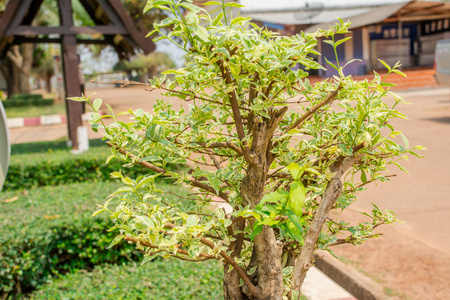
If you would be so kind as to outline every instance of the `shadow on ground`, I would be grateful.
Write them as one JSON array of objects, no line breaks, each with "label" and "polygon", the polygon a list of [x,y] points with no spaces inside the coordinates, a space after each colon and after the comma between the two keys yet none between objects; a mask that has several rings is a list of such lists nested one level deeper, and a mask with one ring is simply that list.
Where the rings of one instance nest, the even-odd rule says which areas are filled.
[{"label": "shadow on ground", "polygon": [[431,118],[427,118],[423,120],[429,121],[441,123],[448,124],[450,124],[450,116],[449,117],[445,117]]}]

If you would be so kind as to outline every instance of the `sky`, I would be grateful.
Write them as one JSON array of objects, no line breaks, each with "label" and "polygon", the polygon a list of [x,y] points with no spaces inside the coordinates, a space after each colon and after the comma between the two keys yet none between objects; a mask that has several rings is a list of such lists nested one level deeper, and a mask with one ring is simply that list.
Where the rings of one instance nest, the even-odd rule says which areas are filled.
[{"label": "sky", "polygon": [[357,0],[275,0],[240,0],[240,3],[246,6],[242,11],[264,10],[268,9],[279,10],[300,8],[304,8],[307,4],[310,6],[314,6],[323,5],[325,8],[330,7],[345,7],[349,6],[353,7],[362,6],[370,6],[392,4],[398,3],[405,2],[405,0],[363,0],[365,1]]}]

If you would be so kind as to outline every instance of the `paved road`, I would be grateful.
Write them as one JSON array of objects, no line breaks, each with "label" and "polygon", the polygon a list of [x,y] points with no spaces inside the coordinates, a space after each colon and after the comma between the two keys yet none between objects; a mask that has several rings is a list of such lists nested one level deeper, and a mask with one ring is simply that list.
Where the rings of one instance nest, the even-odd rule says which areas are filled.
[{"label": "paved road", "polygon": [[410,119],[395,122],[396,129],[401,129],[408,138],[411,145],[424,145],[428,150],[422,152],[424,159],[412,157],[410,161],[402,163],[408,170],[410,175],[405,174],[395,167],[391,168],[391,172],[399,175],[390,182],[381,184],[376,188],[371,187],[363,193],[356,206],[363,209],[370,209],[371,202],[377,203],[380,207],[392,209],[405,224],[397,227],[400,231],[418,240],[425,241],[428,245],[445,252],[450,255],[450,102],[448,89],[433,90],[401,93],[408,102],[412,102],[412,105],[404,105],[400,108]]},{"label": "paved road", "polygon": [[424,145],[428,150],[422,153],[426,158],[420,159],[414,157],[408,162],[403,163],[411,175],[404,174],[393,166],[390,173],[399,175],[390,182],[382,183],[377,186],[369,186],[368,190],[360,194],[359,199],[346,215],[356,221],[362,220],[357,211],[366,211],[371,209],[371,202],[383,209],[390,209],[397,213],[398,218],[406,223],[382,228],[384,236],[381,240],[372,240],[359,247],[346,246],[336,249],[336,253],[353,262],[354,266],[368,273],[383,285],[390,292],[394,299],[449,299],[450,289],[450,98],[448,89],[434,89],[401,93],[407,101],[414,104],[401,107],[401,111],[405,113],[410,119],[395,122],[396,128],[403,131],[410,141],[410,145]]},{"label": "paved road", "polygon": [[[403,105],[401,109],[410,119],[395,121],[396,127],[408,137],[411,145],[422,145],[428,148],[423,159],[413,158],[408,162],[404,162],[404,166],[409,170],[410,175],[404,174],[399,170],[392,168],[391,173],[399,175],[390,182],[369,187],[368,191],[361,194],[360,199],[354,206],[353,213],[349,213],[355,220],[359,218],[355,212],[357,210],[371,210],[371,203],[375,203],[382,209],[390,209],[397,213],[399,219],[404,220],[405,224],[383,230],[386,236],[380,247],[371,242],[363,249],[370,250],[375,256],[345,246],[337,252],[361,264],[371,272],[379,273],[389,269],[394,275],[385,285],[414,299],[440,299],[440,292],[450,294],[450,268],[442,265],[445,261],[450,266],[450,97],[448,89],[437,88],[425,90],[400,92],[411,105]],[[139,87],[121,88],[97,90],[98,97],[102,98],[118,111],[142,107],[150,112],[158,92],[150,93]],[[42,127],[11,129],[11,137],[13,144],[41,140],[53,140],[66,136],[67,130],[65,124]],[[398,274],[408,274],[408,264],[417,264],[424,267],[414,271],[416,275],[422,272],[423,276],[409,277]],[[373,261],[390,261],[391,268]],[[440,279],[432,281],[431,270]],[[99,137],[101,135],[90,132],[90,138]],[[396,256],[390,254],[394,250],[400,253]],[[425,256],[428,260],[416,262]],[[438,294],[432,294],[432,290],[438,290]],[[396,257],[394,260],[389,260],[388,256]],[[400,264],[399,268],[391,267],[396,264]],[[376,251],[381,248],[383,253]]]}]

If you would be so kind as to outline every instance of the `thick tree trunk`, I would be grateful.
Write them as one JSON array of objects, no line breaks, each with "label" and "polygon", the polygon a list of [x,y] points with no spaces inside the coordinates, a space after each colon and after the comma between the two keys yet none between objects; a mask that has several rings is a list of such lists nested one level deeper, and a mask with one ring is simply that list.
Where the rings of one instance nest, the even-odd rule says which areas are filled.
[{"label": "thick tree trunk", "polygon": [[224,264],[224,276],[223,283],[224,299],[227,300],[246,300],[250,299],[242,290],[240,286],[240,277],[238,273],[234,269],[230,271],[227,270],[229,270],[229,266],[228,264]]},{"label": "thick tree trunk", "polygon": [[257,276],[258,286],[261,288],[262,294],[260,299],[269,300],[281,300],[284,292],[281,258],[281,249],[278,247],[273,229],[265,225],[262,232],[255,237],[254,244],[254,251],[256,255],[257,271]]},{"label": "thick tree trunk", "polygon": [[15,94],[20,94],[19,77],[19,70],[11,61],[11,88],[7,90],[9,90],[9,92],[8,97],[9,97]]},{"label": "thick tree trunk", "polygon": [[51,93],[52,90],[51,85],[51,79],[53,75],[49,74],[47,74],[45,75],[46,91],[47,93]]},{"label": "thick tree trunk", "polygon": [[[257,269],[255,279],[261,291],[261,297],[258,299],[271,300],[281,300],[284,292],[281,259],[281,249],[278,247],[273,229],[265,225],[262,232],[255,237],[254,242],[253,256]],[[250,166],[247,171],[247,176],[243,181],[242,194],[246,202],[250,203],[252,207],[256,206],[262,198],[264,194],[264,188],[268,167],[266,160],[264,156],[264,161]],[[265,134],[267,130],[262,130],[260,134]],[[265,126],[260,126],[260,128],[265,128]]]},{"label": "thick tree trunk", "polygon": [[155,67],[150,67],[147,69],[147,73],[148,79],[153,79],[153,78],[156,74],[156,67],[154,66]]},{"label": "thick tree trunk", "polygon": [[24,44],[20,46],[16,45],[12,46],[10,50],[8,51],[7,56],[11,64],[12,81],[9,82],[8,91],[8,97],[14,94],[20,93],[21,94],[30,94],[30,86],[29,81],[31,72],[33,57],[33,44]]},{"label": "thick tree trunk", "polygon": [[[272,159],[271,150],[271,138],[287,108],[271,112],[271,119],[261,119],[259,116],[251,120],[253,140],[250,152],[252,159],[246,172],[246,176],[242,182],[241,193],[245,204],[249,204],[253,208],[259,203],[263,196],[268,173]],[[273,229],[265,225],[262,232],[256,236],[254,240],[253,257],[252,259],[257,268],[254,276],[254,280],[261,292],[259,299],[266,300],[281,300],[284,292],[281,257],[281,249],[277,244],[277,240]]]}]

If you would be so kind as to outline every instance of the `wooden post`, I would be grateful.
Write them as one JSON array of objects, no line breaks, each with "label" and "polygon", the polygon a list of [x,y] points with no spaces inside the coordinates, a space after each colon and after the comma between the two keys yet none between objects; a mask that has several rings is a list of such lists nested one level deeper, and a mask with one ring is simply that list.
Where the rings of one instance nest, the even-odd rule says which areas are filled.
[{"label": "wooden post", "polygon": [[[62,36],[62,41],[61,45],[62,49],[63,67],[64,82],[65,86],[66,98],[71,97],[79,97],[81,94],[81,89],[78,71],[78,58],[76,48],[76,36]],[[83,103],[69,100],[66,99],[66,104],[69,138],[72,142],[73,149],[78,149],[78,145],[77,128],[82,126]]]},{"label": "wooden post", "polygon": [[371,49],[371,45],[369,32],[367,26],[363,26],[365,27],[362,27],[362,38],[363,56],[363,60],[366,64],[366,68],[367,70],[371,70],[373,66],[372,65],[372,57],[376,57],[376,53],[372,53]]},{"label": "wooden post", "polygon": [[401,18],[401,10],[399,10],[398,13],[398,26],[397,30],[398,42],[398,61],[401,61],[402,59],[402,51],[403,51],[402,47],[403,29],[403,24]]},{"label": "wooden post", "polygon": [[[76,47],[77,43],[75,35],[62,35],[61,40],[61,45],[63,64],[63,70],[66,98],[71,97],[79,97],[81,94],[81,89],[79,75],[79,68],[78,67],[79,61]],[[78,149],[78,138],[77,131],[78,127],[82,126],[82,116],[84,103],[72,101],[66,99],[67,121],[68,125],[69,139],[71,140],[73,149]],[[60,12],[61,26],[65,27],[69,27],[73,26],[72,11],[71,0],[59,0],[58,3]]]}]

